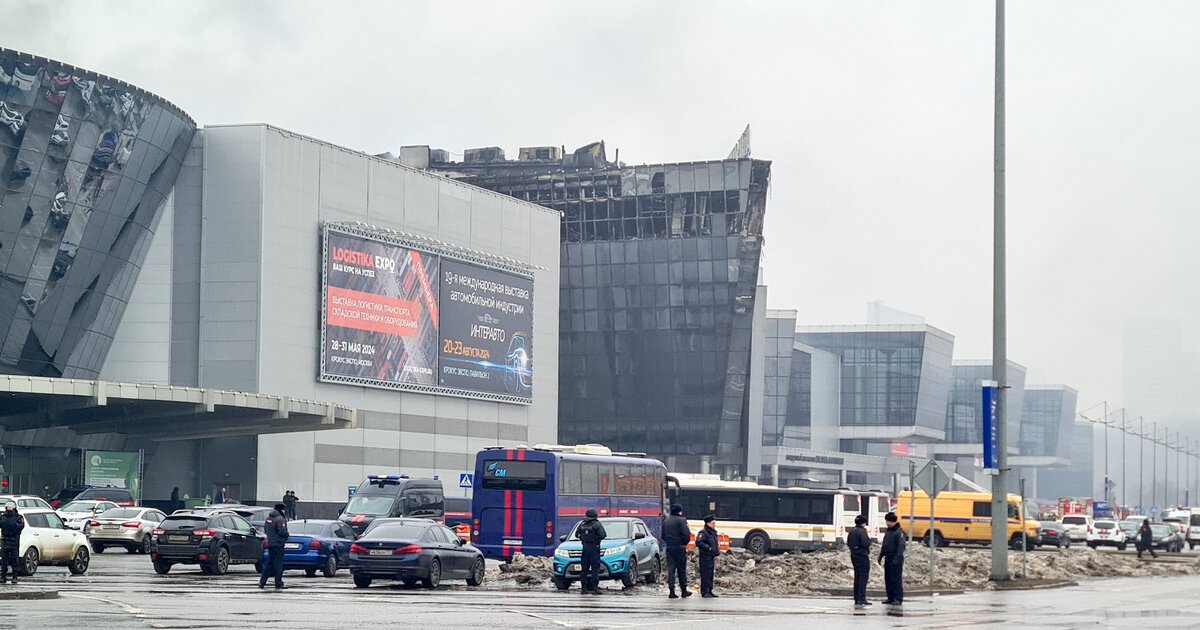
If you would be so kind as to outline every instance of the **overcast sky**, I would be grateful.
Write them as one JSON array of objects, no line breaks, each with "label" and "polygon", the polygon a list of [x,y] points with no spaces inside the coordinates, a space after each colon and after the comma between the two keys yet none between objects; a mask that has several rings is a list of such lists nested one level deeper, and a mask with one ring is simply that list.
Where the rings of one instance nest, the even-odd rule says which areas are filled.
[{"label": "overcast sky", "polygon": [[[993,3],[989,1],[879,2],[354,2],[106,2],[21,2],[20,19],[0,20],[0,44],[108,73],[166,97],[203,124],[265,122],[374,154],[408,144],[428,144],[460,153],[466,147],[499,145],[514,156],[519,145],[581,145],[601,138],[628,163],[723,159],[746,123],[753,125],[753,156],[774,161],[766,227],[766,277],[771,308],[795,308],[807,323],[862,323],[869,299],[920,314],[956,337],[956,358],[989,358],[991,345]],[[1197,234],[1200,218],[1200,2],[1050,2],[1013,0],[1008,6],[1009,357],[1029,367],[1029,383],[1066,383],[1080,389],[1080,410],[1103,399],[1121,405],[1121,323],[1130,317],[1179,317],[1186,331],[1200,330]]]}]

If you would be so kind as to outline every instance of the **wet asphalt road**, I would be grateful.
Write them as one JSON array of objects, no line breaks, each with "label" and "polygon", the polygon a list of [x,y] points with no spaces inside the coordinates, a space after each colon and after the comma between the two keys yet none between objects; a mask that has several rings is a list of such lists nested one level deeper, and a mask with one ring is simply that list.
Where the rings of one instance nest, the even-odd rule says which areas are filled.
[{"label": "wet asphalt road", "polygon": [[205,576],[193,567],[175,567],[167,577],[154,575],[148,557],[111,551],[95,557],[87,576],[71,577],[64,568],[44,567],[17,586],[0,586],[1,591],[59,589],[57,600],[0,600],[0,627],[25,629],[62,627],[83,628],[374,628],[378,627],[559,628],[781,628],[906,627],[939,628],[1018,624],[1025,628],[1081,627],[1172,628],[1200,626],[1200,576],[1153,579],[1092,580],[1071,588],[1039,591],[1001,592],[910,598],[901,611],[878,604],[856,611],[846,600],[813,598],[755,598],[730,595],[716,599],[669,600],[644,587],[625,594],[611,586],[605,596],[584,598],[578,591],[471,589],[460,583],[433,591],[387,586],[356,589],[345,572],[331,579],[292,572],[284,575],[291,589],[259,591],[253,568],[239,565],[222,577]]}]

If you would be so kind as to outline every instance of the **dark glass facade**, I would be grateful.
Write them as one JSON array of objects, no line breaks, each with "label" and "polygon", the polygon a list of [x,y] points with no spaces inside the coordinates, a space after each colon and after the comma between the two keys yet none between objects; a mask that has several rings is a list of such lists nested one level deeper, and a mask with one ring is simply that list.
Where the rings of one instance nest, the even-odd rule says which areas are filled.
[{"label": "dark glass facade", "polygon": [[[953,364],[952,372],[953,378],[945,419],[946,443],[982,445],[982,382],[992,379],[993,370],[990,362],[962,362]],[[1010,361],[1008,371],[1008,383],[1009,387],[1007,399],[1008,408],[1020,412],[1007,414],[1009,418],[1022,422],[1025,373],[1025,368]],[[1019,426],[1014,430],[1010,429],[1009,445],[1016,445],[1023,429]]]},{"label": "dark glass facade", "polygon": [[0,372],[90,379],[97,377],[195,129],[194,121],[168,102],[120,81],[54,61],[0,48],[0,169],[5,185],[0,203]]},{"label": "dark glass facade", "polygon": [[1072,444],[1077,393],[1069,387],[1055,386],[1034,386],[1026,389],[1022,408],[1019,443],[1020,456],[1070,458]]},{"label": "dark glass facade", "polygon": [[699,470],[704,460],[733,474],[745,474],[748,405],[747,394],[755,292],[763,243],[762,228],[771,163],[744,158],[719,161],[630,167],[606,161],[603,145],[597,142],[561,159],[430,165],[470,183],[561,211],[561,253],[559,437],[563,443],[600,443],[622,451],[646,452],[668,459],[677,471]]}]

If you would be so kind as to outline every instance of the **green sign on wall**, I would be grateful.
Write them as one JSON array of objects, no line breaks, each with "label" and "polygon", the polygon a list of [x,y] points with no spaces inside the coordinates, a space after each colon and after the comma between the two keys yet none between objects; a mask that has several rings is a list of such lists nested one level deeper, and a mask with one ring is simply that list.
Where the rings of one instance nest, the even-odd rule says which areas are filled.
[{"label": "green sign on wall", "polygon": [[140,494],[140,468],[141,456],[140,452],[123,452],[87,450],[84,456],[84,483],[93,486],[122,488],[130,490],[136,499]]}]

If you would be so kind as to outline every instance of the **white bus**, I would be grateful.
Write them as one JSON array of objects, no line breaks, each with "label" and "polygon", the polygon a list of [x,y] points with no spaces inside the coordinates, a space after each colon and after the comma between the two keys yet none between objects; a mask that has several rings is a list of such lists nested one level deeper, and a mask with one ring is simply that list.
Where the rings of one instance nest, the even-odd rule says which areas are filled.
[{"label": "white bus", "polygon": [[[827,490],[796,488],[781,488],[740,481],[723,481],[716,475],[671,473],[667,476],[671,503],[680,503],[693,531],[703,527],[703,517],[709,514],[717,516],[718,530],[730,536],[732,545],[741,546],[759,555],[776,550],[810,550],[840,548],[845,544],[846,532],[854,523],[854,518],[861,514],[871,519],[881,505],[887,506],[886,494],[882,503],[874,496],[869,496],[865,507],[859,492],[845,489]],[[886,509],[877,515],[880,524]],[[874,527],[872,535],[877,536],[880,528]]]}]

